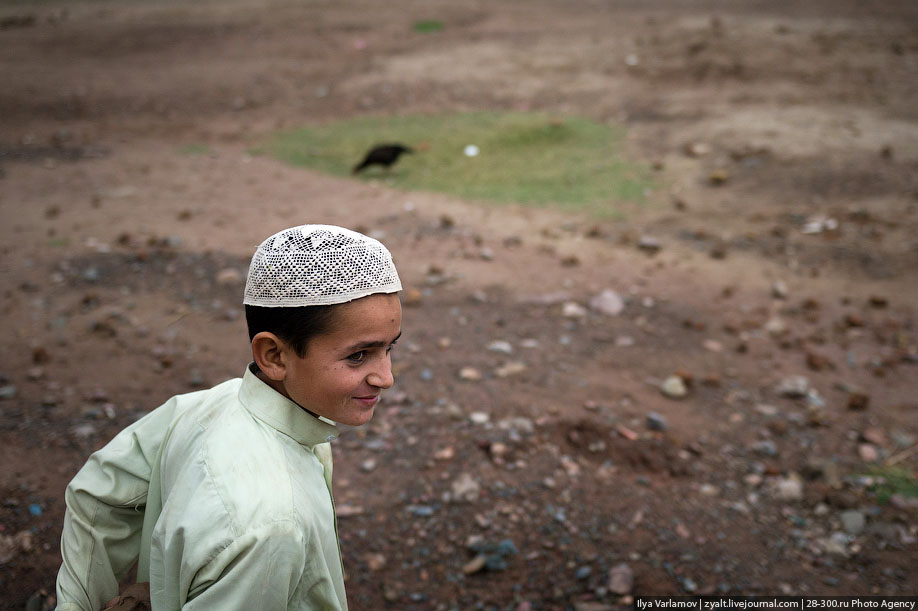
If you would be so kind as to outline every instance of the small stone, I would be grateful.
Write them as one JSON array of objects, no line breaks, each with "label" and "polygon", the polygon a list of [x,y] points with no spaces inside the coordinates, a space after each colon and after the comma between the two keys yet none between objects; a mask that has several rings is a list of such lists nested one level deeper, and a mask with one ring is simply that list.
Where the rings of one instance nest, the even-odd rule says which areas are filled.
[{"label": "small stone", "polygon": [[380,553],[370,553],[365,556],[366,562],[370,570],[376,572],[382,570],[386,565],[386,557]]},{"label": "small stone", "polygon": [[18,532],[14,535],[6,535],[0,532],[0,566],[4,565],[20,553],[26,553],[32,550],[33,546],[32,539],[32,532],[28,530]]},{"label": "small stone", "polygon": [[647,414],[646,419],[647,426],[650,430],[659,431],[667,431],[667,422],[664,416],[655,412],[651,412]]},{"label": "small stone", "polygon": [[686,155],[690,157],[699,157],[707,155],[711,152],[711,146],[702,142],[693,142],[687,144],[684,150]]},{"label": "small stone", "polygon": [[360,506],[350,505],[349,504],[337,503],[335,506],[335,513],[337,517],[344,518],[364,514],[364,508]]},{"label": "small stone", "polygon": [[773,337],[777,337],[785,333],[788,328],[786,323],[781,319],[777,317],[773,317],[767,321],[764,326],[764,330]]},{"label": "small stone", "polygon": [[0,387],[0,400],[6,400],[14,398],[17,396],[18,390],[16,386],[12,385],[8,385]]},{"label": "small stone", "polygon": [[575,573],[575,578],[578,580],[584,580],[589,578],[592,573],[592,568],[589,566],[582,566],[578,567]]},{"label": "small stone", "polygon": [[513,351],[513,347],[511,343],[506,341],[500,340],[496,340],[488,344],[487,349],[490,351],[508,354],[511,354]]},{"label": "small stone", "polygon": [[509,453],[510,449],[508,445],[504,443],[500,442],[495,442],[490,445],[489,449],[489,453],[492,459],[498,462],[502,461]]},{"label": "small stone", "polygon": [[191,370],[188,382],[189,386],[193,388],[199,388],[205,386],[206,382],[204,377],[201,371],[197,370]]},{"label": "small stone", "polygon": [[481,488],[479,483],[468,473],[462,473],[457,479],[452,482],[451,487],[453,500],[472,502],[478,499]]},{"label": "small stone", "polygon": [[566,455],[562,455],[559,460],[563,469],[564,469],[568,476],[575,478],[579,476],[581,469],[580,465],[572,458]]},{"label": "small stone", "polygon": [[703,347],[710,352],[719,353],[723,352],[723,345],[722,343],[712,339],[708,339],[703,342]]},{"label": "small stone", "polygon": [[850,555],[847,547],[847,535],[840,532],[836,532],[830,537],[820,539],[818,543],[822,550],[827,554],[836,556],[847,557]]},{"label": "small stone", "polygon": [[763,456],[774,457],[778,455],[778,451],[774,441],[767,439],[752,444],[751,449],[756,453]]},{"label": "small stone", "polygon": [[780,500],[787,501],[800,501],[803,497],[803,483],[799,480],[792,477],[786,478],[779,478],[772,483],[771,488],[773,495]]},{"label": "small stone", "polygon": [[610,592],[619,595],[628,595],[632,590],[634,582],[634,575],[633,571],[629,565],[624,563],[620,563],[609,570],[609,575],[608,588]]},{"label": "small stone", "polygon": [[873,463],[879,461],[879,453],[877,449],[874,445],[867,443],[858,444],[858,453],[860,458],[865,462]]},{"label": "small stone", "polygon": [[729,178],[729,174],[726,169],[722,168],[717,168],[709,174],[708,181],[712,186],[720,186],[726,183]]},{"label": "small stone", "polygon": [[715,486],[711,484],[706,484],[701,485],[698,490],[703,496],[712,497],[718,496],[720,494],[720,490]]},{"label": "small stone", "polygon": [[454,457],[455,451],[452,446],[448,446],[438,451],[434,454],[434,458],[441,461],[450,460]]},{"label": "small stone", "polygon": [[772,297],[783,300],[787,298],[789,294],[788,287],[784,281],[778,280],[772,286]]},{"label": "small stone", "polygon": [[479,554],[463,566],[463,572],[467,575],[475,574],[483,570],[487,562],[487,558],[484,554]]},{"label": "small stone", "polygon": [[642,236],[639,240],[637,245],[638,249],[643,251],[651,255],[658,253],[662,248],[662,244],[659,239],[649,236]]},{"label": "small stone", "polygon": [[801,398],[806,397],[810,388],[808,377],[797,375],[792,375],[781,380],[775,388],[776,392],[781,396],[791,398]]},{"label": "small stone", "polygon": [[87,423],[85,424],[81,424],[73,427],[72,432],[75,437],[79,439],[87,439],[96,435],[97,431],[96,427],[91,424]]},{"label": "small stone", "polygon": [[562,315],[566,318],[584,318],[587,314],[587,310],[582,306],[574,302],[565,302],[562,307]]},{"label": "small stone", "polygon": [[375,470],[377,466],[377,461],[373,458],[362,461],[360,466],[362,471],[369,473]]},{"label": "small stone", "polygon": [[625,306],[624,300],[614,291],[610,289],[606,289],[592,299],[589,304],[592,309],[602,314],[610,316],[616,316],[622,312]]},{"label": "small stone", "polygon": [[460,379],[467,381],[480,381],[483,377],[481,373],[478,369],[468,366],[470,367],[464,367],[460,370],[459,375]]},{"label": "small stone", "polygon": [[469,418],[472,423],[477,425],[481,425],[487,423],[490,419],[490,415],[485,412],[476,411],[469,414]]},{"label": "small stone", "polygon": [[862,533],[866,524],[866,520],[865,516],[862,512],[854,510],[843,511],[839,516],[842,524],[843,529],[848,535],[856,536]]},{"label": "small stone", "polygon": [[670,398],[684,398],[687,394],[687,389],[685,383],[681,377],[677,375],[671,375],[664,380],[660,387],[661,393]]},{"label": "small stone", "polygon": [[493,374],[500,378],[506,378],[526,371],[528,367],[525,363],[518,361],[511,361],[496,369]]}]

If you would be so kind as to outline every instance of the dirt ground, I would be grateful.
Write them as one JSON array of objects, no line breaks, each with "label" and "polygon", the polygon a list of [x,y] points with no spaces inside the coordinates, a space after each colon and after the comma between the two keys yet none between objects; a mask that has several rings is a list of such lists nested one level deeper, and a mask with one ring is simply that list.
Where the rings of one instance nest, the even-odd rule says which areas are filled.
[{"label": "dirt ground", "polygon": [[[0,3],[0,308],[0,609],[21,609],[54,589],[65,485],[93,450],[168,397],[240,375],[249,358],[240,303],[246,263],[261,238],[305,221],[343,224],[380,236],[397,258],[406,288],[404,334],[394,358],[398,379],[369,426],[347,431],[336,444],[336,498],[350,605],[355,609],[609,609],[628,605],[633,594],[917,594],[918,512],[914,497],[889,489],[890,473],[916,473],[918,433],[918,4],[911,1],[613,2],[395,0],[391,2],[175,1]],[[355,116],[482,109],[530,110],[624,125],[630,158],[652,165],[658,188],[611,220],[468,202],[443,195],[392,190],[383,178],[335,179],[252,154],[273,130]],[[624,299],[621,313],[604,313],[590,302],[607,289]],[[441,32],[417,33],[411,25],[432,18],[445,23]]]}]

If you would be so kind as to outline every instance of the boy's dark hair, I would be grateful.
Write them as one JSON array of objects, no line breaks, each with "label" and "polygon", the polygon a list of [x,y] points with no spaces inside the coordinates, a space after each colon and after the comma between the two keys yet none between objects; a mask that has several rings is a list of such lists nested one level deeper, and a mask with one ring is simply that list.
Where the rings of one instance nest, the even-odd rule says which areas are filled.
[{"label": "boy's dark hair", "polygon": [[289,345],[299,357],[305,357],[309,341],[314,337],[327,331],[333,318],[335,304],[294,307],[268,307],[245,305],[245,312],[250,342],[258,332],[266,331],[273,333]]}]

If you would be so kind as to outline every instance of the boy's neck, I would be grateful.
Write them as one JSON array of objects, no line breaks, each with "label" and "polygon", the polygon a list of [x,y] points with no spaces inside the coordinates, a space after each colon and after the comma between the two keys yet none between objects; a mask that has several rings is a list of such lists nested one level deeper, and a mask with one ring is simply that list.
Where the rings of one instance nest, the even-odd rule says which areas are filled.
[{"label": "boy's neck", "polygon": [[254,373],[256,377],[280,394],[295,404],[310,415],[318,419],[319,415],[311,411],[294,401],[287,392],[282,381],[278,381],[268,378],[256,365]]}]

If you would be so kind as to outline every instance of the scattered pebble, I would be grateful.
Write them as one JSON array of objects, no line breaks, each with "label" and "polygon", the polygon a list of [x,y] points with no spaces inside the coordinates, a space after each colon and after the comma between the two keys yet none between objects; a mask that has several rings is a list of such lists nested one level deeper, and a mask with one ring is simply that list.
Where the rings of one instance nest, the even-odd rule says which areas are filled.
[{"label": "scattered pebble", "polygon": [[370,570],[376,573],[386,567],[386,557],[380,553],[370,553],[365,556],[365,560]]},{"label": "scattered pebble", "polygon": [[778,280],[772,286],[772,297],[783,300],[788,298],[789,293],[787,285],[784,281]]},{"label": "scattered pebble", "polygon": [[481,490],[481,485],[473,478],[471,474],[464,472],[455,480],[451,483],[452,499],[456,501],[461,501],[472,502],[478,500]]},{"label": "scattered pebble", "polygon": [[682,398],[686,396],[688,392],[684,381],[679,375],[671,375],[664,380],[660,387],[661,393],[670,398]]},{"label": "scattered pebble", "polygon": [[574,302],[565,302],[562,307],[562,315],[566,318],[584,318],[587,314],[587,310],[581,305]]},{"label": "scattered pebble", "polygon": [[839,517],[841,521],[843,530],[849,535],[856,536],[862,533],[866,525],[866,517],[862,512],[855,510],[848,510],[841,513]]},{"label": "scattered pebble", "polygon": [[469,418],[472,423],[477,425],[481,425],[487,423],[490,419],[490,415],[485,412],[476,411],[469,414]]},{"label": "scattered pebble", "polygon": [[634,583],[634,572],[628,564],[624,563],[620,563],[610,569],[609,574],[608,588],[610,592],[619,595],[626,595],[631,593]]},{"label": "scattered pebble", "polygon": [[867,443],[858,444],[858,455],[864,462],[873,463],[879,461],[879,454],[878,449],[874,445]]},{"label": "scattered pebble", "polygon": [[809,380],[805,376],[797,375],[792,375],[781,380],[774,390],[781,396],[789,398],[801,398],[806,397],[810,388]]},{"label": "scattered pebble", "polygon": [[651,255],[658,253],[662,248],[662,244],[659,239],[651,236],[641,236],[637,245],[638,249],[643,251]]},{"label": "scattered pebble", "polygon": [[751,447],[752,451],[760,455],[768,457],[774,457],[778,455],[778,451],[775,442],[769,439],[754,442]]},{"label": "scattered pebble", "polygon": [[622,312],[625,306],[624,300],[614,290],[606,289],[598,295],[591,299],[589,304],[592,309],[602,314],[610,316],[616,316]]},{"label": "scattered pebble", "polygon": [[771,483],[771,491],[774,497],[783,501],[798,501],[803,499],[803,483],[798,479],[791,476],[786,478],[778,478]]},{"label": "scattered pebble", "polygon": [[667,431],[667,422],[664,416],[655,412],[651,412],[647,414],[646,419],[647,426],[650,430],[659,431]]},{"label": "scattered pebble", "polygon": [[483,377],[480,371],[473,367],[468,366],[462,368],[459,373],[459,378],[466,381],[480,381]]},{"label": "scattered pebble", "polygon": [[526,371],[528,367],[525,363],[518,361],[511,361],[494,370],[494,374],[499,378],[506,378]]},{"label": "scattered pebble", "polygon": [[496,340],[487,345],[487,349],[490,351],[502,353],[507,354],[511,354],[513,351],[513,347],[511,343],[507,341],[500,340]]}]

